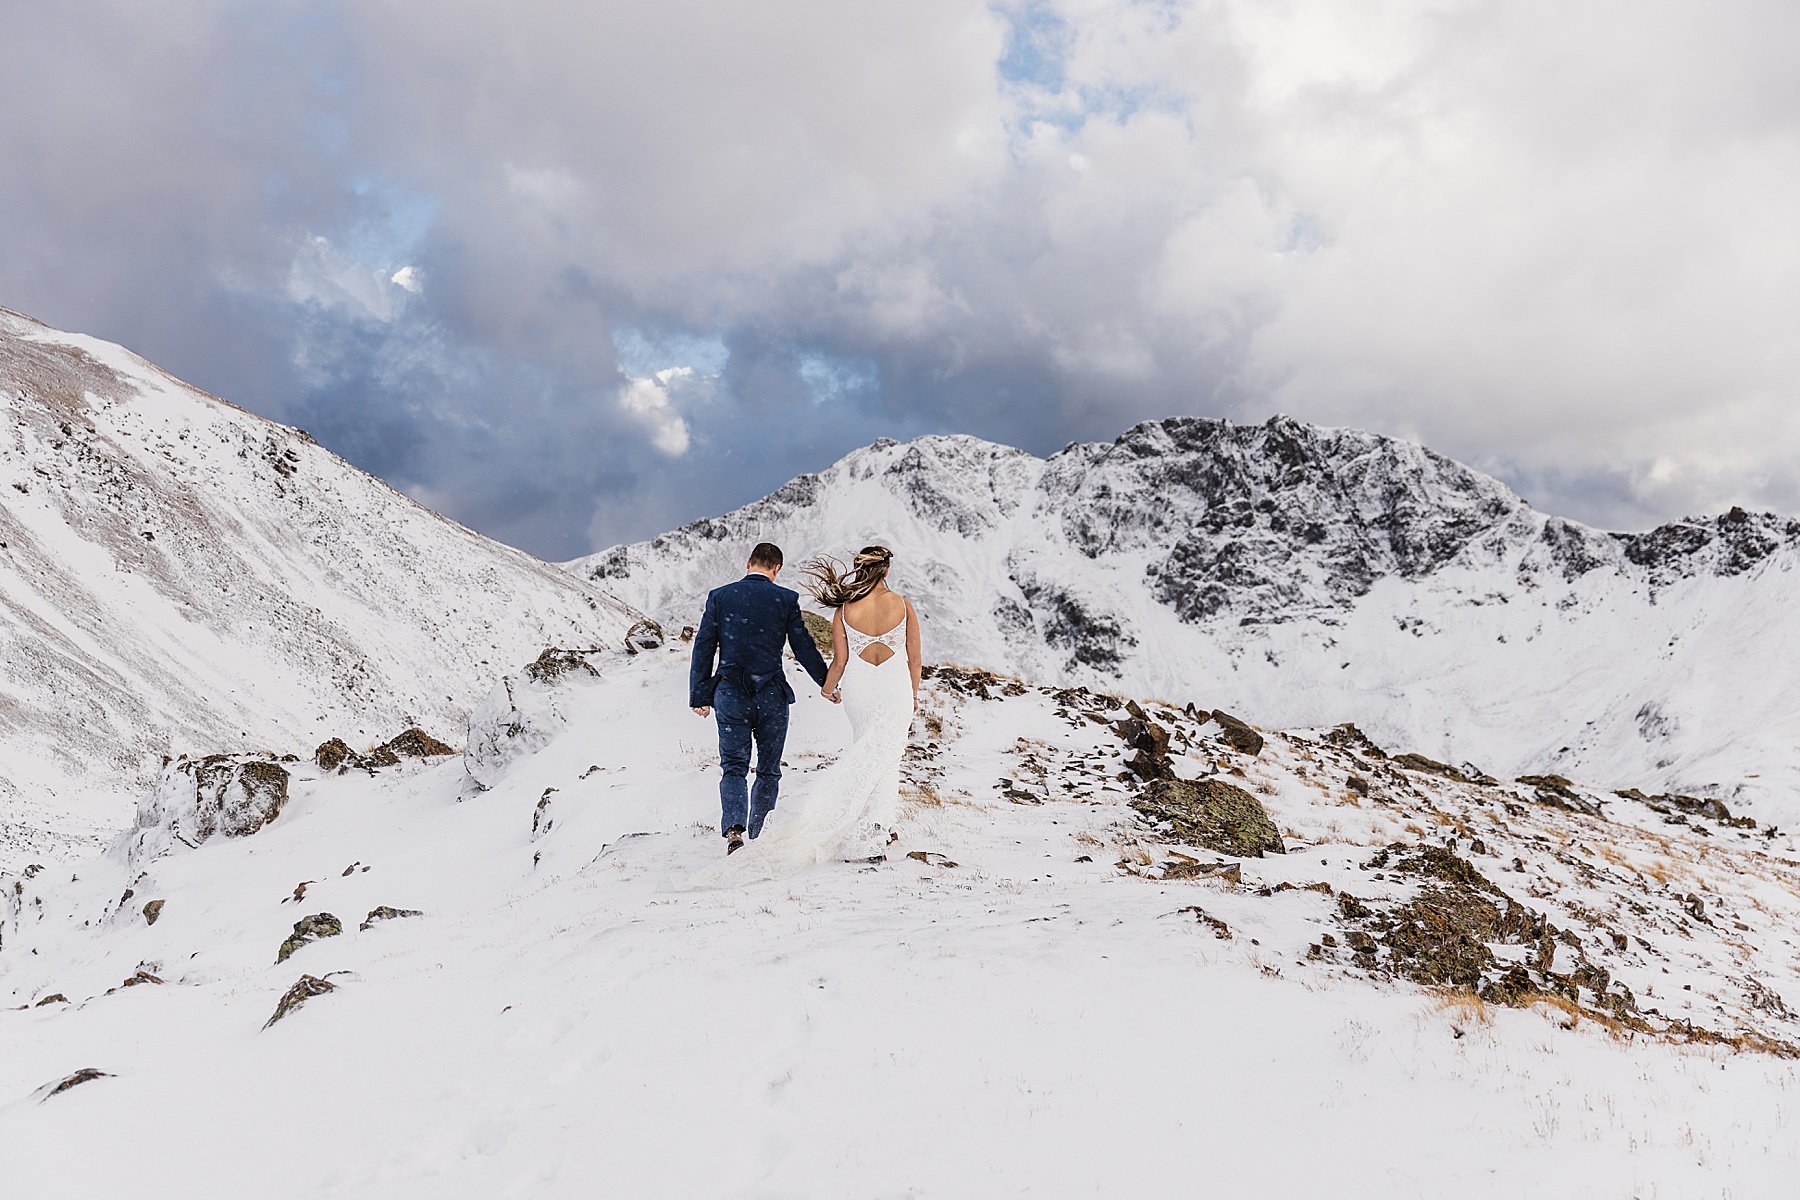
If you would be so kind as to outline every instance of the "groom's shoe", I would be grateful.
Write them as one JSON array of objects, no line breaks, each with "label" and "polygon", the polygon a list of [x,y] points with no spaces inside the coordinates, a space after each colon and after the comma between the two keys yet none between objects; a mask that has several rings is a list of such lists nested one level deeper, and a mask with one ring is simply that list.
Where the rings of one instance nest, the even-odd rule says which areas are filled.
[{"label": "groom's shoe", "polygon": [[727,856],[741,849],[744,845],[745,829],[741,826],[734,826],[725,832],[728,840],[727,849]]}]

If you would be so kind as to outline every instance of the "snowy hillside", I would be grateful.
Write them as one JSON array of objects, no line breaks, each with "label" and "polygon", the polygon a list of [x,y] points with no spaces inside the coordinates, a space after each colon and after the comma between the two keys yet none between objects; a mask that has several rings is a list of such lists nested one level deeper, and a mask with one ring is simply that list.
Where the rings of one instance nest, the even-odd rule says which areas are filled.
[{"label": "snowy hillside", "polygon": [[[1620,796],[1561,780],[1470,780],[1344,729],[1262,733],[1198,711],[951,670],[934,673],[908,758],[899,837],[881,860],[827,864],[785,881],[724,893],[671,888],[720,853],[711,727],[685,712],[685,646],[548,657],[494,690],[466,737],[481,754],[336,773],[309,762],[176,763],[145,797],[138,827],[103,859],[0,883],[0,1151],[17,1195],[322,1197],[1092,1197],[1224,1189],[1255,1195],[1702,1197],[1788,1195],[1800,1159],[1793,1128],[1800,879],[1791,839],[1676,796]],[[846,735],[843,713],[801,687],[782,802],[790,807]],[[209,826],[209,769],[240,783],[236,826]],[[1215,829],[1181,799],[1207,787],[1236,818]]]},{"label": "snowy hillside", "polygon": [[876,443],[739,511],[568,564],[582,576],[671,623],[693,622],[703,592],[739,572],[747,546],[762,538],[780,543],[792,561],[880,540],[897,550],[894,584],[918,601],[932,657],[990,667],[1047,682],[1085,682],[1246,711],[1284,727],[1355,720],[1379,738],[1502,774],[1549,770],[1618,785],[1715,795],[1782,821],[1800,820],[1800,681],[1782,666],[1800,653],[1800,522],[1738,511],[1631,535],[1602,532],[1535,511],[1499,482],[1408,442],[1277,418],[1260,427],[1178,417],[1135,427],[1110,444],[1072,445],[1047,460],[963,436]]},{"label": "snowy hillside", "polygon": [[633,616],[609,597],[544,564],[445,520],[326,452],[305,436],[192,389],[117,346],[49,329],[16,313],[0,314],[0,723],[0,870],[71,852],[128,820],[129,802],[168,752],[311,746],[336,735],[365,747],[419,723],[444,736],[458,726],[484,677],[551,644],[595,644],[619,637]]}]

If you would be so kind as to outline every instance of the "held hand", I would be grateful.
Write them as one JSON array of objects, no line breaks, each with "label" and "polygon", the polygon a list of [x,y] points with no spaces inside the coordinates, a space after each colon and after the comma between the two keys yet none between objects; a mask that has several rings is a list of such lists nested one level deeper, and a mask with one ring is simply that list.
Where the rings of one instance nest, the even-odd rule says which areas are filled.
[{"label": "held hand", "polygon": [[711,707],[693,707],[691,710],[694,714],[702,718],[708,717],[711,711]]}]

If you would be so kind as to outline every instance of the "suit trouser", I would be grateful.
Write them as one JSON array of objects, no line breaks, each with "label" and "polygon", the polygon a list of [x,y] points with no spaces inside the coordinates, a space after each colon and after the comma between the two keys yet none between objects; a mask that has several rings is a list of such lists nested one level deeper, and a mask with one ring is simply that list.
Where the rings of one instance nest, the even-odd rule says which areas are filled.
[{"label": "suit trouser", "polygon": [[[714,711],[717,721],[721,767],[720,792],[722,833],[741,825],[752,839],[760,835],[765,819],[776,804],[781,776],[781,757],[788,725],[789,708],[780,679],[747,698],[731,680],[720,680],[714,696]],[[756,780],[753,788],[747,786],[752,743],[756,752]]]}]

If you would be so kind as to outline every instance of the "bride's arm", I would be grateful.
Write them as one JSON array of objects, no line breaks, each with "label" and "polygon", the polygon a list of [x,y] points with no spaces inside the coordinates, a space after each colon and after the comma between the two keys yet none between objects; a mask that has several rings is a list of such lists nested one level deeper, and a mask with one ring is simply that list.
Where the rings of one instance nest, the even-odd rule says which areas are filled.
[{"label": "bride's arm", "polygon": [[847,666],[847,637],[844,630],[844,620],[841,606],[834,613],[832,625],[833,633],[832,660],[821,688],[822,694],[828,697],[836,690],[839,682]]},{"label": "bride's arm", "polygon": [[922,659],[921,638],[918,617],[910,600],[905,600],[907,624],[906,646],[913,691],[915,712],[917,710],[918,696],[922,678]]}]

